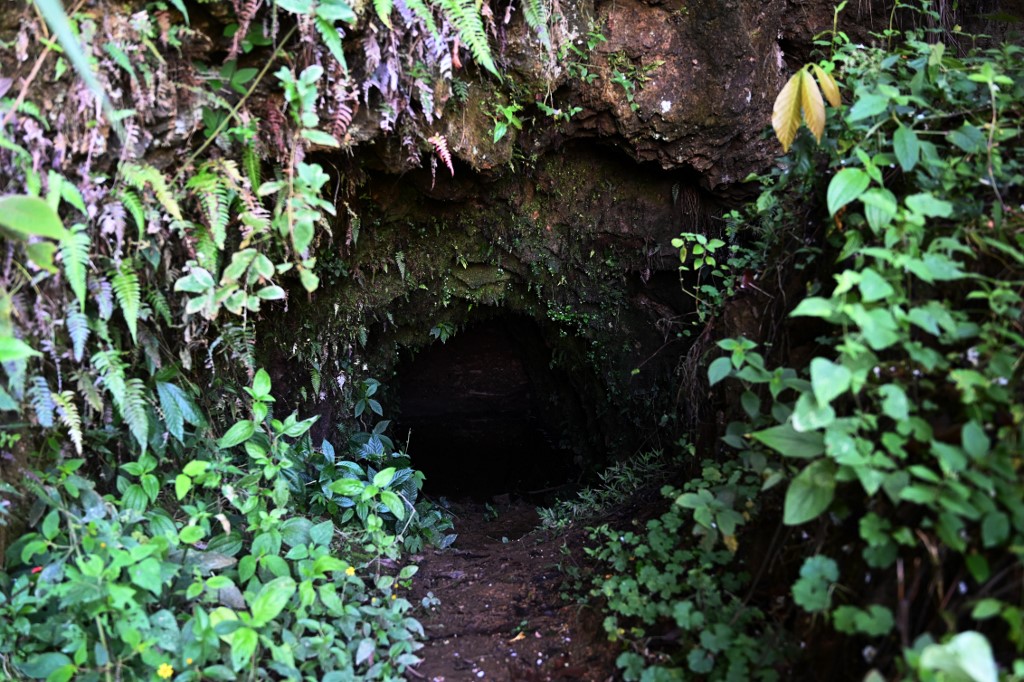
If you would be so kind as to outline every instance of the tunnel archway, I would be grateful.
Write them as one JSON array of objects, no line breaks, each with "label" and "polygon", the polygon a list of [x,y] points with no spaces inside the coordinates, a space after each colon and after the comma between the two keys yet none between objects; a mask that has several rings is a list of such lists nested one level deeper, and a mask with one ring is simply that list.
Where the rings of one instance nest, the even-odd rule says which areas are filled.
[{"label": "tunnel archway", "polygon": [[408,445],[416,467],[426,475],[425,491],[429,494],[484,499],[507,493],[518,495],[539,495],[570,486],[579,474],[580,447],[571,447],[565,438],[581,408],[567,374],[552,364],[552,352],[538,324],[526,316],[505,313],[472,323],[444,342],[439,341],[404,359],[398,365],[399,416],[394,433]]}]

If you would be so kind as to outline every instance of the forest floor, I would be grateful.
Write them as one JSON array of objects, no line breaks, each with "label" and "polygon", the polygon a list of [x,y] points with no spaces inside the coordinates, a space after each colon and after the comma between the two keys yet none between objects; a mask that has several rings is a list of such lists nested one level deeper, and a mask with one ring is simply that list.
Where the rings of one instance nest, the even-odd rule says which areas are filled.
[{"label": "forest floor", "polygon": [[421,619],[428,639],[420,653],[424,662],[408,674],[406,679],[436,682],[456,682],[466,680],[493,680],[523,682],[578,680],[601,682],[614,679],[616,648],[609,645],[601,626],[601,614],[562,598],[564,578],[558,564],[582,553],[583,529],[561,532],[538,530],[539,521],[534,504],[501,496],[489,504],[465,502],[451,504],[458,539],[450,549],[424,552],[411,597],[415,604],[431,593],[440,601]]}]

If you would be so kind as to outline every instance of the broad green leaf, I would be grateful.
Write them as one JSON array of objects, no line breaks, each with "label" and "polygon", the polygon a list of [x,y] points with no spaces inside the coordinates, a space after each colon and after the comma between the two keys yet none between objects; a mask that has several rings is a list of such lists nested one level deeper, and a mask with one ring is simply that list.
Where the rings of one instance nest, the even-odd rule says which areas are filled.
[{"label": "broad green leaf", "polygon": [[49,652],[47,653],[37,654],[24,663],[15,666],[22,674],[33,679],[45,679],[56,670],[68,665],[73,665],[71,660],[66,654],[55,652]]},{"label": "broad green leaf", "polygon": [[806,611],[813,613],[824,611],[830,606],[832,585],[839,579],[839,569],[834,559],[821,555],[815,555],[806,558],[800,570],[800,578],[793,584],[792,592],[795,602]]},{"label": "broad green leaf", "polygon": [[47,241],[39,241],[25,246],[26,253],[32,263],[44,270],[52,274],[56,274],[58,270],[54,263],[54,258],[57,248],[54,243]]},{"label": "broad green leaf", "polygon": [[224,449],[232,447],[249,439],[255,432],[255,426],[251,420],[242,420],[233,425],[217,442],[218,447]]},{"label": "broad green leaf", "polygon": [[403,520],[405,516],[405,506],[401,498],[395,493],[389,490],[383,490],[381,493],[381,500],[398,520]]},{"label": "broad green leaf", "polygon": [[195,525],[187,526],[180,531],[179,536],[182,543],[189,544],[193,544],[201,540],[206,535],[202,527]]},{"label": "broad green leaf", "polygon": [[254,627],[261,627],[277,617],[289,602],[296,589],[296,582],[290,577],[279,577],[265,584],[252,602],[251,609]]},{"label": "broad green leaf", "polygon": [[336,138],[325,132],[314,129],[306,128],[301,131],[301,136],[312,143],[317,145],[335,148],[339,147],[340,145]]},{"label": "broad green leaf", "polygon": [[986,514],[982,521],[982,537],[984,548],[992,548],[1003,544],[1009,537],[1011,528],[1010,524],[1010,520],[1006,513],[999,511],[996,511]]},{"label": "broad green leaf", "polygon": [[797,401],[792,416],[792,425],[794,430],[798,432],[809,432],[826,427],[833,423],[836,417],[836,412],[828,403],[819,404],[811,393],[803,393]]},{"label": "broad green leaf", "polygon": [[162,584],[161,569],[160,562],[156,559],[151,557],[145,559],[139,563],[129,567],[128,574],[131,581],[136,585],[151,592],[158,597],[162,594]]},{"label": "broad green leaf", "polygon": [[269,375],[265,369],[261,368],[256,373],[253,379],[252,386],[254,397],[261,398],[270,395],[271,385],[271,380]]},{"label": "broad green leaf", "polygon": [[0,338],[0,362],[5,362],[22,359],[32,356],[37,356],[42,355],[27,344],[20,340],[9,336],[4,336]]},{"label": "broad green leaf", "polygon": [[60,241],[68,241],[72,235],[64,227],[56,211],[48,205],[46,201],[38,197],[15,195],[0,196],[0,225],[18,235],[46,237]]},{"label": "broad green leaf", "polygon": [[732,370],[732,363],[729,356],[725,356],[715,359],[708,368],[708,378],[710,386],[714,386],[729,375]]},{"label": "broad green leaf", "polygon": [[329,546],[334,534],[335,528],[332,520],[327,520],[311,527],[309,533],[311,541],[315,544],[321,546]]},{"label": "broad green leaf", "polygon": [[947,136],[950,142],[968,154],[975,154],[983,151],[987,145],[987,137],[981,130],[969,123],[965,123],[958,129],[950,132]]},{"label": "broad green leaf", "polygon": [[374,640],[370,638],[365,638],[360,641],[357,650],[355,660],[356,666],[361,665],[369,660],[373,655],[376,648],[376,644]]},{"label": "broad green leaf", "polygon": [[376,473],[373,479],[373,485],[382,488],[386,487],[392,480],[396,472],[396,467],[388,467]]},{"label": "broad green leaf", "polygon": [[832,317],[836,312],[836,304],[831,300],[821,297],[807,297],[801,301],[790,314],[791,317],[802,316],[807,316],[825,318]]},{"label": "broad green leaf", "polygon": [[786,525],[799,525],[816,518],[826,510],[833,500],[836,486],[836,465],[830,459],[821,459],[811,463],[793,479],[787,491],[784,504],[784,516],[783,520]]},{"label": "broad green leaf", "polygon": [[859,284],[861,294],[863,302],[873,302],[883,300],[894,294],[895,290],[888,281],[871,268],[864,268],[861,273],[861,278]]},{"label": "broad green leaf", "polygon": [[910,172],[916,165],[918,161],[920,153],[920,146],[917,135],[914,130],[906,126],[900,124],[895,132],[893,137],[894,149],[897,159],[901,167],[904,172]]},{"label": "broad green leaf", "polygon": [[950,202],[937,198],[932,194],[927,192],[914,194],[906,197],[905,202],[908,208],[912,211],[927,217],[935,217],[946,218],[951,216],[953,211],[953,206]]},{"label": "broad green leaf", "polygon": [[793,75],[779,93],[774,103],[771,120],[774,131],[783,148],[783,152],[788,152],[801,123],[801,91],[802,80],[801,71]]},{"label": "broad green leaf", "polygon": [[875,94],[861,94],[852,105],[847,114],[847,121],[854,122],[878,115],[886,111],[889,103],[889,98],[883,95]]},{"label": "broad green leaf", "polygon": [[822,434],[818,432],[808,432],[802,433],[795,430],[791,424],[787,423],[749,434],[749,436],[787,457],[798,458],[810,458],[822,454],[824,450],[824,440]]},{"label": "broad green leaf", "polygon": [[192,479],[183,474],[177,474],[175,481],[175,489],[176,499],[180,501],[188,494],[192,487]]},{"label": "broad green leaf", "polygon": [[810,364],[811,385],[815,398],[820,405],[826,405],[849,389],[852,377],[852,373],[844,366],[833,362],[825,358],[815,357]]},{"label": "broad green leaf", "polygon": [[834,107],[839,107],[842,103],[841,95],[834,77],[829,73],[825,71],[817,64],[813,64],[812,68],[826,100]]},{"label": "broad green leaf", "polygon": [[906,421],[909,417],[909,400],[903,388],[896,384],[887,384],[880,387],[878,390],[883,399],[881,407],[883,413],[898,423]]},{"label": "broad green leaf", "polygon": [[961,434],[963,449],[974,460],[979,461],[987,455],[991,447],[991,443],[982,426],[977,421],[972,419],[965,424]]},{"label": "broad green leaf", "polygon": [[865,171],[858,168],[843,168],[837,172],[830,182],[827,192],[827,202],[830,215],[834,216],[842,207],[858,198],[866,191],[870,184],[870,177]]},{"label": "broad green leaf", "polygon": [[232,633],[231,644],[231,660],[234,670],[239,671],[247,665],[255,652],[258,642],[258,635],[254,630],[248,627],[240,627]]},{"label": "broad green leaf", "polygon": [[872,230],[879,232],[889,226],[898,211],[898,201],[892,192],[883,188],[872,188],[860,195],[860,201],[865,205],[865,215]]},{"label": "broad green leaf", "polygon": [[342,478],[329,484],[328,489],[335,493],[348,497],[352,497],[360,494],[365,486],[362,481],[350,478]]},{"label": "broad green leaf", "polygon": [[972,682],[998,682],[998,671],[991,646],[984,635],[973,631],[965,631],[956,635],[949,641],[943,644],[932,644],[925,647],[920,655],[920,666],[925,670],[946,673],[946,680],[968,680]]},{"label": "broad green leaf", "polygon": [[804,120],[807,126],[814,136],[816,141],[820,143],[825,127],[825,108],[821,93],[810,72],[806,69],[801,69],[799,73],[802,81],[800,87],[801,107]]}]

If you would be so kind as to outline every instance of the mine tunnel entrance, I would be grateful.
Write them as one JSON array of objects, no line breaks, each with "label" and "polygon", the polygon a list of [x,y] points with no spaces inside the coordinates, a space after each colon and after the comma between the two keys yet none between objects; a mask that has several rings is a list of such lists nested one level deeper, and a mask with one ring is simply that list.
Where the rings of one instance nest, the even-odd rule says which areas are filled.
[{"label": "mine tunnel entrance", "polygon": [[427,476],[424,490],[427,494],[481,500],[504,494],[538,496],[570,485],[578,469],[574,462],[575,452],[561,445],[571,415],[579,409],[566,374],[551,367],[551,353],[537,324],[529,318],[508,314],[475,323],[444,342],[437,342],[398,365],[399,416],[395,433],[403,442],[407,438],[414,465]]}]

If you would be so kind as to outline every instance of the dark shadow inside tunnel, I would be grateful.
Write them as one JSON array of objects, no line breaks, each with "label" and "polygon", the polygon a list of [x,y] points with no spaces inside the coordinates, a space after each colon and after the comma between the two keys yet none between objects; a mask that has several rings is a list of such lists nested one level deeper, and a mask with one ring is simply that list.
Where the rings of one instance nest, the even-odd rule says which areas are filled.
[{"label": "dark shadow inside tunnel", "polygon": [[577,471],[574,448],[569,447],[566,438],[580,404],[565,373],[552,367],[551,352],[537,324],[527,317],[505,314],[472,325],[442,343],[437,341],[398,366],[399,416],[394,434],[403,442],[408,438],[413,465],[426,474],[426,494],[485,499],[501,494],[538,495],[569,485]]}]

